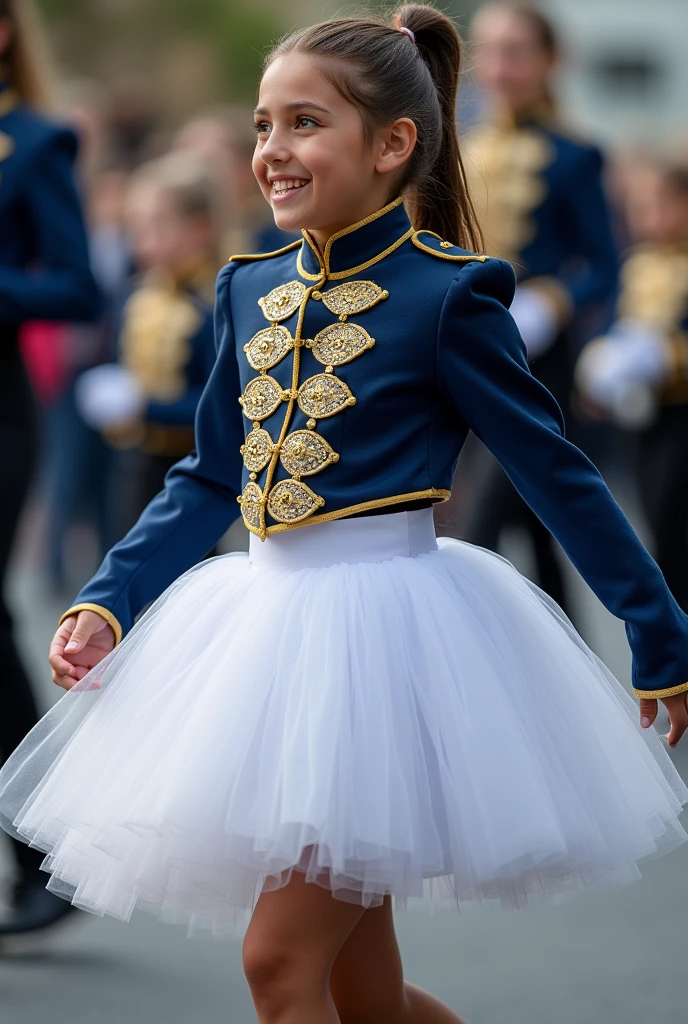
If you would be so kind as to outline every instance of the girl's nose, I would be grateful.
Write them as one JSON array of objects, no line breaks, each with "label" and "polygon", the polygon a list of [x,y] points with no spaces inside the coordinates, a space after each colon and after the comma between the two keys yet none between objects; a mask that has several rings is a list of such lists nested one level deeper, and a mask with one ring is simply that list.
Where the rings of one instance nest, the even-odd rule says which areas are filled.
[{"label": "girl's nose", "polygon": [[261,157],[264,162],[269,165],[276,163],[286,163],[290,159],[291,155],[284,133],[275,128],[273,128],[261,149]]}]

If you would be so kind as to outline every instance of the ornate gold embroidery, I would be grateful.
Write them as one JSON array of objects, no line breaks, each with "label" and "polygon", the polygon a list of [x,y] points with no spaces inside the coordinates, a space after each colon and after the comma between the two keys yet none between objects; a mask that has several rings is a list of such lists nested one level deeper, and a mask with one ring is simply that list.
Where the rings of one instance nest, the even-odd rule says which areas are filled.
[{"label": "ornate gold embroidery", "polygon": [[308,476],[318,473],[328,465],[339,461],[339,456],[322,436],[310,430],[298,430],[287,436],[281,448],[280,457],[283,467],[294,477]]},{"label": "ornate gold embroidery", "polygon": [[264,429],[259,428],[251,431],[247,436],[240,450],[246,467],[251,472],[260,472],[269,463],[273,450],[273,443],[269,433]]},{"label": "ornate gold embroidery", "polygon": [[286,319],[292,315],[300,305],[306,293],[306,287],[300,281],[294,281],[278,286],[266,296],[257,301],[267,319],[273,324]]},{"label": "ornate gold embroidery", "polygon": [[257,530],[261,528],[263,497],[262,491],[256,483],[251,481],[247,483],[241,496],[237,499],[241,506],[242,515],[248,526]]},{"label": "ornate gold embroidery", "polygon": [[306,341],[306,346],[312,349],[317,360],[327,366],[339,366],[351,361],[376,344],[374,340],[362,327],[349,323],[338,323],[329,326],[318,333],[313,341]]},{"label": "ornate gold embroidery", "polygon": [[315,291],[311,296],[316,300],[321,300],[329,311],[343,319],[371,308],[381,301],[389,297],[389,292],[382,289],[374,282],[362,280],[356,280],[333,288],[325,292]]},{"label": "ornate gold embroidery", "polygon": [[187,385],[185,369],[191,354],[190,340],[201,325],[201,317],[198,310],[186,295],[179,293],[164,283],[151,278],[131,295],[125,306],[120,344],[122,362],[133,374],[147,396],[161,402],[173,401],[185,392]]},{"label": "ornate gold embroidery", "polygon": [[285,395],[278,381],[266,375],[254,379],[247,384],[243,394],[239,401],[247,418],[253,421],[258,421],[268,418],[279,406],[281,402],[285,399]]},{"label": "ornate gold embroidery", "polygon": [[298,390],[298,406],[308,416],[320,419],[332,416],[347,406],[353,406],[357,401],[346,384],[330,374],[321,373],[307,379]]},{"label": "ornate gold embroidery", "polygon": [[280,362],[289,351],[293,349],[295,342],[286,326],[273,325],[258,332],[244,347],[248,361],[254,370],[262,371],[272,368]]},{"label": "ornate gold embroidery", "polygon": [[325,504],[324,499],[316,494],[305,484],[293,479],[278,482],[272,489],[268,497],[267,506],[270,515],[280,523],[293,523],[298,522],[312,515],[315,510]]}]

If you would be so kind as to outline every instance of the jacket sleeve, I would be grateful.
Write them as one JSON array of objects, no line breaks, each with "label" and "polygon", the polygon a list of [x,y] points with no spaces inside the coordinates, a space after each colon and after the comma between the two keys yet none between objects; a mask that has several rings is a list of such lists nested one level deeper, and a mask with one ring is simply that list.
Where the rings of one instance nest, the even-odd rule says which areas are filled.
[{"label": "jacket sleeve", "polygon": [[576,167],[572,174],[575,186],[567,189],[563,229],[575,257],[573,266],[563,269],[560,281],[569,294],[574,311],[595,304],[605,303],[615,296],[618,284],[619,254],[603,182],[603,161],[601,153],[594,147],[582,147],[579,153]]},{"label": "jacket sleeve", "polygon": [[101,297],[90,267],[88,248],[81,207],[74,181],[74,161],[77,146],[74,134],[70,131],[51,127],[44,141],[32,155],[22,190],[26,210],[27,228],[31,236],[36,264],[30,268],[0,266],[0,321],[18,323],[30,320],[73,321],[89,321],[97,318],[101,308]]},{"label": "jacket sleeve", "polygon": [[77,596],[75,604],[61,618],[83,608],[98,611],[111,623],[118,639],[131,628],[138,613],[151,601],[157,598],[181,574],[204,557],[239,514],[237,500],[241,488],[243,427],[241,408],[237,399],[241,392],[229,301],[230,280],[237,264],[229,264],[218,277],[215,320],[217,360],[199,405],[196,421],[196,450],[171,468],[166,478],[164,490],[149,504],[132,530],[110,550],[97,573]]},{"label": "jacket sleeve", "polygon": [[438,387],[502,465],[516,489],[553,535],[603,604],[624,622],[633,657],[633,683],[637,696],[666,696],[688,690],[688,619],[671,596],[660,570],[644,548],[594,466],[581,451],[565,439],[562,415],[552,395],[529,372],[524,344],[507,309],[515,289],[513,270],[505,261],[491,259],[484,263],[470,263],[460,270],[449,289],[441,316],[438,338]]}]

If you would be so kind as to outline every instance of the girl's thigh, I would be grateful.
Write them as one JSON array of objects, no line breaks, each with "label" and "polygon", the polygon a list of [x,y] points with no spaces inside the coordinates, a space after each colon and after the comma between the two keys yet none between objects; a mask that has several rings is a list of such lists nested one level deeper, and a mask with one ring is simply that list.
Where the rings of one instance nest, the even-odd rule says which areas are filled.
[{"label": "girl's thigh", "polygon": [[401,1021],[405,1015],[405,996],[402,964],[394,927],[391,899],[386,897],[382,906],[366,910],[338,952],[330,976],[330,990],[342,1022],[353,1021]]}]

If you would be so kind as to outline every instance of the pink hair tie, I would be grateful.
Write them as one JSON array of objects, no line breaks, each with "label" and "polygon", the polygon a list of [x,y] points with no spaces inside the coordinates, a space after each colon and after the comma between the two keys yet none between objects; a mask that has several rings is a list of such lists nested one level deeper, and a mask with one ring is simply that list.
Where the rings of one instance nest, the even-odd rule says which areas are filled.
[{"label": "pink hair tie", "polygon": [[404,26],[398,26],[398,30],[408,36],[415,45],[415,35],[412,30]]}]

